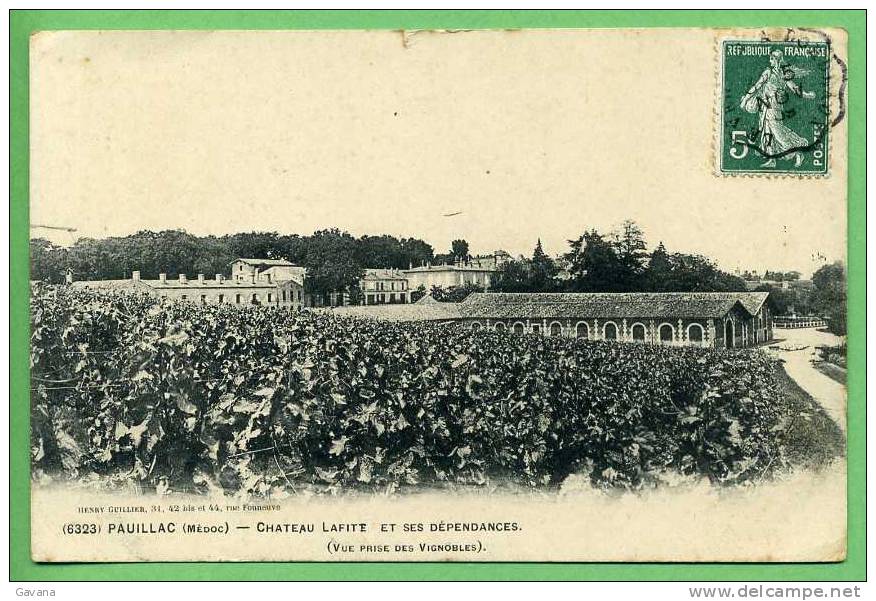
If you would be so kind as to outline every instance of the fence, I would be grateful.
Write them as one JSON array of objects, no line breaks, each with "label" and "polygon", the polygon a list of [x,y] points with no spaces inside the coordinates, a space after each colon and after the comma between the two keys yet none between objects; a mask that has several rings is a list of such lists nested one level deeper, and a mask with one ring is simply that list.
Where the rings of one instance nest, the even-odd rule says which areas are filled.
[{"label": "fence", "polygon": [[773,327],[781,329],[802,328],[819,328],[827,326],[827,322],[824,318],[815,316],[788,316],[782,317],[778,316],[773,319]]}]

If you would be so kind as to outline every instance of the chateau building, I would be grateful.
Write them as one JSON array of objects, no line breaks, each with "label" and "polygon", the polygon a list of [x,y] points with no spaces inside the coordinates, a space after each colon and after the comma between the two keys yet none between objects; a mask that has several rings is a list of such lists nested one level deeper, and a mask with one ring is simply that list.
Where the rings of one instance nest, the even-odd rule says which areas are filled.
[{"label": "chateau building", "polygon": [[410,290],[408,286],[408,279],[398,269],[366,269],[365,274],[360,281],[361,303],[367,305],[390,304],[406,304],[410,302]]},{"label": "chateau building", "polygon": [[158,297],[192,302],[240,305],[268,305],[288,307],[295,309],[301,308],[305,305],[303,268],[295,266],[287,262],[260,263],[251,259],[240,259],[232,263],[232,277],[227,277],[223,274],[216,274],[214,278],[207,278],[202,273],[191,279],[185,274],[181,274],[175,279],[169,279],[164,273],[156,280],[141,279],[139,270],[132,272],[132,278],[127,280],[80,281],[70,283],[74,287],[96,289],[112,289],[142,291]]},{"label": "chateau building", "polygon": [[239,258],[231,263],[231,278],[237,281],[252,281],[254,275],[258,279],[265,279],[269,281],[278,281],[293,280],[303,286],[306,271],[305,267],[297,266],[288,261],[280,259],[265,259]]},{"label": "chateau building", "polygon": [[445,288],[462,286],[468,284],[477,284],[487,291],[491,286],[497,270],[493,267],[484,267],[460,264],[458,265],[428,265],[409,269],[402,272],[408,280],[408,284],[411,289],[415,290],[422,286],[428,294],[434,285]]}]

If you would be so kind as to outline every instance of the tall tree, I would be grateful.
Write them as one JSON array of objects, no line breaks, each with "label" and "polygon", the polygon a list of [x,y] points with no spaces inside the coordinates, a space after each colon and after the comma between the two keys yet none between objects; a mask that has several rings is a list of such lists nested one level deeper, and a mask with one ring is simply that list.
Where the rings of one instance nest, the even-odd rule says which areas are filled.
[{"label": "tall tree", "polygon": [[248,232],[244,233],[239,233],[224,237],[230,253],[235,257],[279,259],[280,255],[279,234],[276,232]]},{"label": "tall tree", "polygon": [[356,240],[349,234],[335,228],[316,232],[310,237],[304,264],[307,270],[306,285],[310,293],[325,297],[330,292],[346,290],[357,287],[365,271],[356,259]]},{"label": "tall tree", "polygon": [[432,261],[434,256],[434,251],[432,246],[421,239],[413,238],[403,238],[400,242],[403,255],[407,264],[400,266],[404,268],[412,266],[420,266]]},{"label": "tall tree", "polygon": [[564,256],[568,262],[571,279],[568,285],[572,291],[587,292],[606,292],[619,291],[618,282],[616,274],[623,269],[614,246],[594,229],[584,233],[579,239],[570,241],[570,252]]},{"label": "tall tree", "polygon": [[31,264],[30,279],[39,280],[50,283],[62,283],[65,279],[68,261],[67,250],[43,238],[30,239],[30,260]]},{"label": "tall tree", "polygon": [[469,245],[467,241],[463,239],[457,239],[452,241],[451,246],[451,253],[457,261],[467,261],[469,254]]},{"label": "tall tree", "polygon": [[531,291],[536,292],[553,292],[556,288],[556,283],[555,278],[558,271],[556,265],[552,259],[544,252],[540,238],[539,238],[535,247],[530,265],[530,274],[528,286]]},{"label": "tall tree", "polygon": [[612,234],[612,243],[615,248],[618,261],[618,269],[615,275],[615,289],[633,291],[642,289],[643,285],[642,278],[645,268],[645,261],[647,257],[645,238],[641,228],[632,220],[627,219]]},{"label": "tall tree", "polygon": [[813,275],[812,280],[814,289],[812,297],[812,308],[821,315],[828,318],[830,331],[839,335],[845,335],[847,328],[847,288],[846,271],[842,262],[837,261],[831,264],[825,265],[818,269]]},{"label": "tall tree", "polygon": [[374,236],[364,235],[356,240],[356,256],[360,265],[370,268],[398,268],[407,267],[406,261],[403,255],[400,241],[395,237],[388,235]]},{"label": "tall tree", "polygon": [[662,241],[661,241],[651,254],[645,271],[644,280],[644,288],[649,291],[668,291],[667,285],[671,285],[672,267],[669,256]]},{"label": "tall tree", "polygon": [[531,292],[531,277],[532,273],[530,260],[526,259],[513,259],[504,263],[499,267],[496,279],[492,286],[492,290],[499,292]]}]

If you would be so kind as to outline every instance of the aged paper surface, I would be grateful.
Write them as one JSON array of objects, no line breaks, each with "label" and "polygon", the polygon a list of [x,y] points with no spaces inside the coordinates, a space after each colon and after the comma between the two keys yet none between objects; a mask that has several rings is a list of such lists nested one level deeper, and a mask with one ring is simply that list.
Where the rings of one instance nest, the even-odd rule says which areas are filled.
[{"label": "aged paper surface", "polygon": [[[140,230],[183,229],[203,236],[248,231],[309,232],[330,227],[361,233],[428,236],[430,240],[476,239],[479,248],[532,248],[532,226],[552,253],[586,229],[633,219],[667,243],[711,257],[728,270],[741,266],[793,266],[811,273],[827,260],[845,260],[847,155],[840,63],[845,57],[845,31],[819,32],[839,62],[830,65],[828,169],[817,177],[794,176],[794,148],[775,137],[749,141],[773,151],[785,173],[717,174],[722,104],[721,76],[721,40],[787,39],[787,32],[690,29],[438,32],[341,31],[255,32],[41,32],[31,40],[31,224],[74,227],[82,237],[123,236]],[[155,492],[107,489],[91,481],[46,483],[35,477],[32,489],[32,555],[35,561],[293,560],[340,561],[839,561],[845,557],[846,522],[845,454],[816,469],[796,468],[751,485],[722,487],[689,477],[641,491],[599,491],[573,474],[557,489],[430,488],[399,493],[297,494],[251,497],[216,492],[194,495],[161,487]],[[807,375],[815,338],[766,352],[785,361],[787,372],[845,432],[845,387]],[[464,211],[465,222],[440,218]],[[783,140],[799,140],[772,124]]]}]

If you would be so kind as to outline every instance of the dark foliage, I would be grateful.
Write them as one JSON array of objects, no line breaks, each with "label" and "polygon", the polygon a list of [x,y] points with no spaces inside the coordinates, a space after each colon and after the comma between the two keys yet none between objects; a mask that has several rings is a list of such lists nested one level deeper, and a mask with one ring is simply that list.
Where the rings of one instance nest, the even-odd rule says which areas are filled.
[{"label": "dark foliage", "polygon": [[701,475],[717,483],[741,483],[760,479],[788,464],[780,433],[787,426],[773,362],[760,352],[673,348],[471,331],[455,325],[388,323],[264,307],[206,306],[136,295],[36,286],[32,296],[32,462],[34,478],[95,478],[103,484],[158,489],[263,494],[309,488],[329,492],[351,487],[388,491],[420,483],[481,484],[499,478],[530,486],[554,485],[571,473],[587,473],[595,486],[634,488],[653,485],[667,472]]}]

